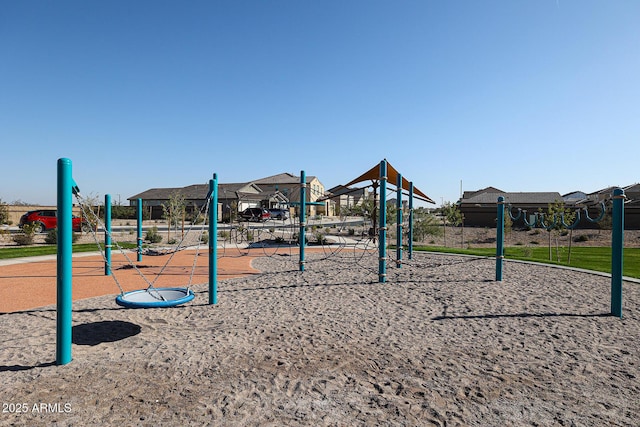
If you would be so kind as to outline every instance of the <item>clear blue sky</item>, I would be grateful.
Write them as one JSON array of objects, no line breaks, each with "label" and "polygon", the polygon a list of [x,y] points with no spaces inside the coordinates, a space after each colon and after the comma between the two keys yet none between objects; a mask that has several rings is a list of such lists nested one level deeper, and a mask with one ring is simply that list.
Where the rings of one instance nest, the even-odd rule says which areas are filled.
[{"label": "clear blue sky", "polygon": [[506,191],[593,191],[612,185],[624,186],[640,181],[640,0],[417,0],[413,1],[343,0],[74,1],[0,0],[0,200],[55,204],[57,158],[68,157],[73,161],[73,175],[83,194],[102,198],[108,192],[117,202],[153,187],[176,187],[207,182],[215,171],[222,183],[243,182],[283,172],[318,176],[326,188],[346,183],[385,158],[408,179],[437,202],[458,200],[461,183],[466,191],[494,186]]}]

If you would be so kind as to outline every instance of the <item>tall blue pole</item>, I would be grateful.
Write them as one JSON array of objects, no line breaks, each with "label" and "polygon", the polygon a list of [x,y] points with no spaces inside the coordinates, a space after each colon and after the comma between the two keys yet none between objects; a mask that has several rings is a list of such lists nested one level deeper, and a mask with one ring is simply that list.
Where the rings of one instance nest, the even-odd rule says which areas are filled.
[{"label": "tall blue pole", "polygon": [[218,226],[217,222],[218,216],[218,181],[217,174],[213,173],[213,178],[209,183],[211,198],[211,205],[209,211],[209,304],[217,304],[218,299],[217,296],[217,246]]},{"label": "tall blue pole", "polygon": [[412,260],[413,244],[413,223],[414,219],[413,204],[413,182],[409,182],[409,219],[408,242],[408,259]]},{"label": "tall blue pole", "polygon": [[111,233],[111,195],[107,194],[105,196],[104,223],[105,223],[105,275],[111,275],[111,252],[112,248]]},{"label": "tall blue pole", "polygon": [[497,227],[496,250],[496,281],[502,281],[502,275],[504,255],[504,200],[505,200],[503,196],[499,196],[497,200]]},{"label": "tall blue pole", "polygon": [[387,229],[386,208],[387,166],[386,160],[382,160],[380,164],[379,174],[380,184],[379,207],[379,282],[382,283],[386,282],[386,233]]},{"label": "tall blue pole", "polygon": [[72,341],[72,214],[72,191],[74,187],[72,175],[72,163],[70,159],[60,158],[57,165],[57,321],[56,364],[63,365],[70,363],[72,359],[71,345]]},{"label": "tall blue pole", "polygon": [[142,213],[143,207],[141,198],[137,198],[137,203],[137,259],[138,262],[142,261],[142,241],[143,243],[142,234],[142,229],[143,217]]},{"label": "tall blue pole", "polygon": [[401,269],[402,263],[402,247],[403,222],[402,199],[402,175],[398,172],[397,181],[397,186],[396,209],[397,213],[396,242],[396,267]]},{"label": "tall blue pole", "polygon": [[613,191],[613,214],[612,245],[611,287],[611,314],[622,319],[622,289],[623,267],[624,237],[624,205],[625,195],[624,190],[618,188]]},{"label": "tall blue pole", "polygon": [[300,205],[299,224],[299,243],[300,251],[299,268],[300,272],[305,270],[305,243],[306,235],[305,237],[306,223],[306,175],[304,169],[301,173],[300,182],[301,186],[300,191]]}]

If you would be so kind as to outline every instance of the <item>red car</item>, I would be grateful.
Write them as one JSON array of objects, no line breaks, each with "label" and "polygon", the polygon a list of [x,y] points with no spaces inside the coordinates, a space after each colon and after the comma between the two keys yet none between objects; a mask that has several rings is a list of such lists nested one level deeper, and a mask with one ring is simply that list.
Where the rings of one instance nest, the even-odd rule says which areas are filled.
[{"label": "red car", "polygon": [[[20,217],[19,226],[21,228],[26,224],[35,224],[35,229],[36,233],[44,232],[51,229],[55,229],[57,226],[57,210],[35,210],[33,211],[29,211]],[[80,232],[83,228],[83,224],[87,224],[81,218],[74,216],[72,218],[72,223],[73,231]]]}]

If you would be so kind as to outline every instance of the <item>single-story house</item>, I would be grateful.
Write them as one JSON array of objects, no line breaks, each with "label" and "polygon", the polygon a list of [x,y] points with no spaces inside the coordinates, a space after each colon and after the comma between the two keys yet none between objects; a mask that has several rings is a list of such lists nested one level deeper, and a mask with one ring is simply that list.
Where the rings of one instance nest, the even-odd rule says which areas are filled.
[{"label": "single-story house", "polygon": [[[459,202],[459,208],[464,217],[464,225],[474,227],[495,227],[497,219],[497,201],[499,196],[504,197],[507,204],[511,206],[513,216],[517,216],[518,212],[518,208],[523,211],[523,215],[527,215],[527,221],[530,221],[535,212],[547,209],[549,204],[563,200],[559,192],[506,192],[492,187],[488,187],[477,191],[465,191]],[[524,221],[521,219],[514,221],[514,226],[525,226]]]}]

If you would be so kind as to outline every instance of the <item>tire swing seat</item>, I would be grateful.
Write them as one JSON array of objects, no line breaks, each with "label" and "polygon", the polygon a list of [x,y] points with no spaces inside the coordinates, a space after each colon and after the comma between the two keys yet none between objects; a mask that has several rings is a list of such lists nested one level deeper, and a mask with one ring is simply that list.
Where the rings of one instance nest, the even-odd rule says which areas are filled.
[{"label": "tire swing seat", "polygon": [[137,290],[124,293],[116,297],[116,303],[121,306],[127,308],[162,308],[171,307],[186,303],[194,299],[195,295],[193,291],[188,288],[172,287],[174,288],[151,288],[141,290]]}]

